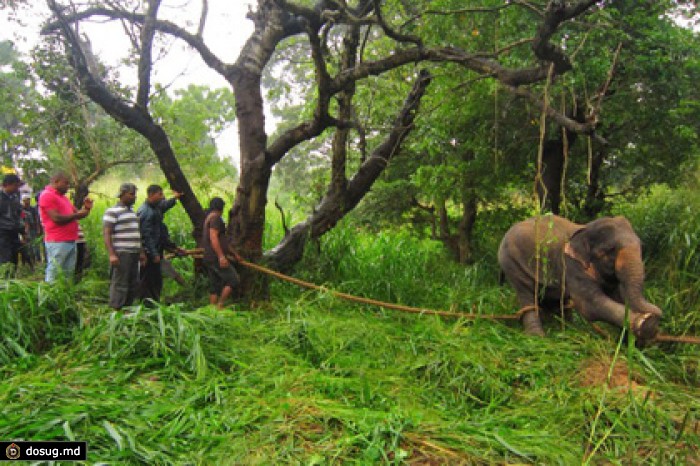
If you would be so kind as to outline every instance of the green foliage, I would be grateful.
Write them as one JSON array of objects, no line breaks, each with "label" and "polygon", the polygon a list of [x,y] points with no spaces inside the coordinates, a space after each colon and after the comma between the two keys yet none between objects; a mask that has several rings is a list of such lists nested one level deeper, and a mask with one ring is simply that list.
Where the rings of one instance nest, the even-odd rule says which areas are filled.
[{"label": "green foliage", "polygon": [[[197,308],[196,297],[179,304],[114,312],[106,307],[106,263],[103,258],[78,289],[51,287],[26,281],[7,282],[1,301],[4,359],[0,360],[0,438],[23,440],[83,440],[89,442],[89,461],[128,464],[287,464],[364,463],[394,464],[431,463],[644,464],[690,464],[699,453],[700,438],[693,427],[698,421],[700,369],[697,346],[653,346],[642,350],[600,337],[582,320],[547,325],[548,338],[526,337],[517,323],[443,319],[435,316],[403,313],[344,302],[325,292],[305,291],[285,282],[271,281],[271,301],[250,308],[240,305],[220,312],[209,306]],[[439,243],[399,231],[369,232],[345,222],[308,250],[297,276],[339,291],[425,308],[489,314],[512,312],[516,302],[510,288],[498,286],[494,251],[473,266],[463,268],[447,260]],[[658,188],[653,195],[623,209],[642,237],[666,244],[653,253],[648,280],[650,299],[664,308],[663,328],[671,334],[697,333],[697,310],[685,308],[681,296],[697,291],[696,262],[677,262],[659,269],[675,248],[685,251],[683,235],[673,235],[670,226],[679,220],[692,236],[695,219],[687,219],[671,191]],[[478,227],[484,242],[496,243],[511,218],[521,215],[517,207],[492,207],[482,215],[494,225]],[[99,211],[107,201],[98,203],[85,226],[89,241],[99,251]],[[686,290],[674,294],[675,279],[666,273],[672,269],[687,276]],[[175,235],[186,235],[177,210],[170,225]],[[35,335],[45,335],[50,339],[37,347]],[[25,346],[19,352],[7,336],[16,340]],[[666,229],[656,223],[668,212]],[[689,192],[679,193],[677,199],[690,199]],[[281,234],[270,225],[268,236]]]},{"label": "green foliage", "polygon": [[[160,88],[151,104],[154,117],[160,120],[164,130],[168,133],[171,145],[182,168],[193,187],[209,196],[220,195],[233,192],[232,187],[237,177],[236,167],[228,160],[220,160],[214,140],[226,127],[232,124],[235,118],[235,99],[232,92],[227,88],[211,89],[206,86],[191,85],[184,89],[175,91],[172,97]],[[213,184],[211,180],[220,180]]]},{"label": "green foliage", "polygon": [[[402,313],[342,302],[328,292],[302,291],[288,283],[271,282],[271,301],[219,312],[201,303],[207,297],[189,273],[183,303],[115,312],[106,308],[107,262],[101,242],[101,212],[114,201],[114,189],[121,179],[148,184],[159,175],[122,172],[83,224],[95,259],[87,279],[76,288],[48,287],[29,281],[9,281],[0,297],[0,439],[85,440],[91,445],[89,461],[128,464],[513,464],[692,464],[699,455],[700,369],[697,347],[666,344],[640,350],[600,337],[582,320],[547,325],[547,339],[525,337],[518,325]],[[362,222],[346,221],[308,249],[296,275],[335,290],[416,307],[488,314],[512,313],[516,302],[510,288],[497,286],[496,248],[509,225],[532,213],[530,196],[539,136],[539,111],[453,66],[438,67],[412,142],[392,165]],[[573,95],[592,96],[607,77],[618,41],[624,42],[619,72],[603,105],[602,134],[611,141],[603,182],[606,193],[643,189],[660,180],[677,182],[697,155],[695,75],[698,69],[694,36],[670,25],[667,18],[626,1],[607,3],[597,12],[570,25],[555,38],[575,53],[575,71],[548,89],[556,106]],[[675,334],[699,334],[697,188],[655,188],[637,203],[620,203],[614,210],[629,217],[645,243],[648,259],[647,296],[664,310],[663,330]],[[402,14],[410,18],[402,32],[425,31],[434,44],[467,46],[476,53],[489,53],[532,33],[534,11],[514,6],[481,14],[421,14],[426,4],[435,11],[464,10],[464,1],[410,2],[390,0],[386,20],[397,25]],[[209,129],[230,120],[206,114],[209,96],[230,116],[232,95],[194,87],[155,103],[179,153],[191,157],[191,174],[206,166],[199,188],[203,198],[226,189],[211,182],[233,176],[229,168],[210,169],[213,155]],[[460,202],[477,195],[480,214],[474,227],[476,263],[468,268],[451,263],[440,243],[424,237],[430,218],[415,211],[415,202],[445,206],[454,225]],[[370,79],[358,88],[357,118],[367,130],[369,150],[378,142],[396,104],[411,83],[411,70]],[[328,176],[326,136],[295,151],[278,183],[297,189],[283,200],[305,206],[317,199]],[[279,56],[292,72],[270,95],[288,106],[279,113],[299,120],[310,114],[314,87],[300,85],[311,76],[306,46],[292,38]],[[576,197],[586,191],[587,147],[573,147],[569,176]],[[190,247],[189,221],[179,207],[166,216],[176,242]],[[512,49],[503,63],[517,67],[531,62],[531,50],[523,44]],[[366,43],[363,61],[380,56],[390,45],[382,39]],[[264,239],[269,247],[283,233],[269,224]],[[363,155],[358,144],[352,144],[349,165],[354,169]],[[332,35],[327,59],[331,70],[338,66]],[[503,5],[491,0],[477,3],[480,8]],[[402,225],[413,218],[419,235]],[[77,138],[69,144],[87,147]]]},{"label": "green foliage", "polygon": [[700,329],[700,317],[694,312],[700,299],[700,291],[697,285],[700,279],[700,222],[696,213],[700,207],[700,197],[697,193],[697,181],[690,186],[672,191],[666,186],[659,186],[630,206],[623,207],[617,211],[628,217],[642,241],[648,268],[647,275],[653,277],[663,277],[663,281],[653,282],[647,293],[656,298],[661,308],[671,315],[670,330],[677,332],[699,333]]}]

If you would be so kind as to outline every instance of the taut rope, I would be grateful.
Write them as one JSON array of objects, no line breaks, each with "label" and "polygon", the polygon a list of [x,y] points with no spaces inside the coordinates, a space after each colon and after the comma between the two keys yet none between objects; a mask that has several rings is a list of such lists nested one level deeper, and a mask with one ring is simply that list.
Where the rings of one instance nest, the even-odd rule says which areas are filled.
[{"label": "taut rope", "polygon": [[[243,260],[235,262],[248,268],[274,277],[305,288],[329,293],[337,297],[348,301],[380,307],[404,312],[427,315],[436,315],[444,317],[468,319],[505,320],[518,320],[524,313],[537,310],[537,306],[532,305],[524,307],[514,314],[486,314],[457,312],[420,308],[385,302],[368,298],[360,297],[334,290],[289,276],[257,264]],[[658,342],[674,342],[700,345],[700,337],[690,336],[676,336],[664,334],[658,334],[653,341]],[[201,257],[201,249],[186,251],[188,256]]]}]

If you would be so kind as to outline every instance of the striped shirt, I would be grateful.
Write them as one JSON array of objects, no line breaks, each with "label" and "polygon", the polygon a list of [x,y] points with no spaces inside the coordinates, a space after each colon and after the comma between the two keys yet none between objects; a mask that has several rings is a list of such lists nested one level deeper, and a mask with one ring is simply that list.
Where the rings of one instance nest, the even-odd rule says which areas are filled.
[{"label": "striped shirt", "polygon": [[112,240],[115,252],[139,252],[141,249],[141,237],[139,229],[139,220],[136,214],[131,208],[118,203],[116,206],[107,209],[103,216],[103,223],[104,227],[112,227]]}]

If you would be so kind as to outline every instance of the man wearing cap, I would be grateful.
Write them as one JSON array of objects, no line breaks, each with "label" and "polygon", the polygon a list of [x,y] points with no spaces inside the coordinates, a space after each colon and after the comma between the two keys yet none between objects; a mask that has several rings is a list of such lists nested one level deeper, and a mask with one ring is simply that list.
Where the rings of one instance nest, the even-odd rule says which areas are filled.
[{"label": "man wearing cap", "polygon": [[75,270],[76,258],[76,242],[78,238],[78,220],[86,217],[90,212],[94,202],[89,198],[85,198],[83,208],[79,210],[74,207],[69,199],[65,196],[70,186],[70,179],[65,172],[59,171],[52,176],[50,184],[46,186],[39,199],[39,211],[45,234],[45,243],[47,259],[46,282],[54,282],[62,274],[67,278],[72,278]]},{"label": "man wearing cap", "polygon": [[19,188],[22,183],[18,176],[13,174],[4,175],[0,192],[0,268],[5,264],[12,264],[12,272],[16,268],[18,260],[18,253],[21,246],[20,236],[23,232],[23,226],[21,218],[21,205],[19,201],[18,192]]},{"label": "man wearing cap", "polygon": [[109,305],[116,310],[133,303],[138,287],[138,268],[142,248],[139,227],[139,220],[132,208],[136,198],[136,186],[131,183],[124,183],[120,186],[118,195],[119,201],[115,206],[106,210],[103,217],[103,233],[105,245],[109,255],[111,283],[110,288]]}]

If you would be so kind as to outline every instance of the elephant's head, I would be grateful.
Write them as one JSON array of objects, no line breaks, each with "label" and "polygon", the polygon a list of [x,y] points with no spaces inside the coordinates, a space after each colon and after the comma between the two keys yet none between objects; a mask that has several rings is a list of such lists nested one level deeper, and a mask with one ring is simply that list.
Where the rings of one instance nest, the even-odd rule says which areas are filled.
[{"label": "elephant's head", "polygon": [[632,311],[644,314],[650,313],[660,317],[662,311],[656,306],[648,302],[643,296],[644,274],[644,265],[642,260],[641,241],[626,218],[618,216],[602,218],[589,223],[571,237],[570,244],[579,259],[583,260],[586,266],[592,266],[604,287],[613,289],[617,284],[623,298]]}]

